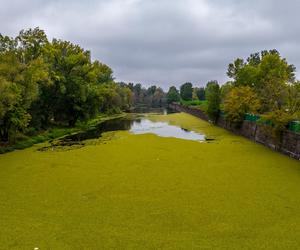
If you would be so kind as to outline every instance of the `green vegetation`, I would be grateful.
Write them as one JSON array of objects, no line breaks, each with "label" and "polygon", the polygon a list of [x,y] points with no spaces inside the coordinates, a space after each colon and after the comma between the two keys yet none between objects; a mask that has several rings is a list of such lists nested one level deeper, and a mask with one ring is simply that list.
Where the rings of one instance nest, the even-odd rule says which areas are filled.
[{"label": "green vegetation", "polygon": [[[233,80],[219,86],[218,81],[209,81],[206,85],[206,89],[195,87],[191,84],[183,84],[180,88],[181,104],[189,106],[196,106],[207,113],[212,122],[216,122],[220,113],[224,114],[225,120],[237,127],[241,125],[246,115],[252,115],[256,117],[261,117],[260,124],[269,125],[265,130],[271,132],[275,140],[280,143],[280,138],[284,130],[291,127],[292,122],[300,120],[300,82],[295,80],[295,73],[296,69],[293,65],[289,64],[285,58],[282,58],[277,50],[270,50],[252,54],[246,60],[238,58],[228,65],[227,75]],[[293,131],[300,131],[293,127]]]},{"label": "green vegetation", "polygon": [[192,106],[201,110],[205,112],[207,112],[207,102],[206,100],[202,101],[198,100],[187,101],[181,100],[180,103],[185,106]]},{"label": "green vegetation", "polygon": [[182,100],[179,102],[183,105],[188,106],[199,106],[206,102],[207,101],[193,100],[188,101]]},{"label": "green vegetation", "polygon": [[180,95],[178,91],[175,86],[171,86],[169,89],[168,93],[167,94],[167,101],[169,104],[173,102],[179,102],[180,100]]},{"label": "green vegetation", "polygon": [[180,95],[183,100],[187,101],[192,100],[193,94],[193,87],[192,83],[186,82],[188,83],[186,83],[182,85],[181,84],[180,91]]},{"label": "green vegetation", "polygon": [[194,91],[198,99],[202,101],[205,100],[205,88],[202,87],[198,88],[196,87],[195,89],[194,87]]},{"label": "green vegetation", "polygon": [[184,128],[201,132],[214,139],[214,142],[202,143],[172,138],[163,138],[150,134],[134,135],[124,131],[115,132],[113,140],[68,151],[36,151],[41,145],[37,145],[31,148],[0,155],[0,177],[1,189],[0,193],[1,249],[17,250],[22,249],[84,249],[202,249],[297,249],[300,243],[300,202],[298,198],[300,193],[299,162],[282,155],[189,115],[184,113],[150,117],[154,120],[166,121]]},{"label": "green vegetation", "polygon": [[[240,117],[247,112],[256,112],[262,115],[263,121],[267,120],[273,130],[273,134],[277,137],[287,128],[288,123],[299,118],[300,106],[300,93],[299,82],[295,81],[295,67],[287,63],[286,59],[281,57],[278,51],[274,50],[252,54],[247,58],[246,62],[239,58],[229,65],[227,74],[234,80],[227,87],[228,90],[223,99],[226,107],[225,111],[229,114],[238,113]],[[248,106],[242,105],[237,106],[232,103],[234,99],[239,100],[245,103],[250,96],[252,101]],[[227,119],[231,122],[235,122],[237,118],[231,115],[227,115]],[[245,87],[249,89],[245,92]],[[241,95],[242,91],[245,93]],[[257,105],[259,103],[262,105]]]},{"label": "green vegetation", "polygon": [[220,89],[219,85],[217,81],[211,81],[207,83],[206,89],[205,91],[207,103],[207,113],[210,119],[215,123],[219,115],[221,98],[220,97]]},{"label": "green vegetation", "polygon": [[166,94],[163,90],[162,88],[158,87],[155,85],[153,85],[148,88],[143,87],[140,83],[135,84],[133,83],[129,83],[128,85],[124,83],[120,83],[123,85],[129,87],[133,94],[133,98],[134,106],[136,107],[140,107],[142,106],[150,108],[154,108],[163,107],[167,105],[167,99]]},{"label": "green vegetation", "polygon": [[245,114],[248,113],[255,113],[259,110],[260,106],[260,103],[255,92],[248,86],[244,86],[240,87],[235,87],[231,89],[229,93],[228,93],[224,102],[224,106],[223,106],[225,114],[225,119],[230,121],[234,124],[238,126],[243,122]]},{"label": "green vegetation", "polygon": [[65,136],[76,132],[88,130],[89,129],[96,125],[109,119],[113,119],[125,116],[123,112],[122,114],[108,115],[100,115],[95,118],[88,121],[76,123],[78,124],[74,127],[60,126],[53,127],[46,130],[37,132],[33,135],[25,135],[19,134],[19,138],[15,138],[16,143],[0,147],[0,154],[10,152],[14,150],[27,148],[39,143],[45,142],[51,140]]},{"label": "green vegetation", "polygon": [[41,130],[46,130],[56,125],[74,127],[77,121],[85,121],[104,113],[117,113],[123,110],[129,109],[132,104],[132,94],[128,86],[118,84],[113,81],[112,71],[108,66],[97,61],[92,61],[90,52],[85,50],[79,46],[67,41],[54,39],[50,42],[43,30],[36,28],[21,31],[17,37],[13,38],[6,36],[0,35],[0,144],[8,146],[18,143],[16,139],[23,135],[28,135],[35,130],[37,135]]}]

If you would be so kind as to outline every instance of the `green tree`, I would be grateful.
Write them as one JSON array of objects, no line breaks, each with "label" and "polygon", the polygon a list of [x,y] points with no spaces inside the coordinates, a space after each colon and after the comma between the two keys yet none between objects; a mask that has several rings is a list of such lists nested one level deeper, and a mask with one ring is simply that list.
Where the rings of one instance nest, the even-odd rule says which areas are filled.
[{"label": "green tree", "polygon": [[192,100],[193,92],[193,87],[192,83],[187,82],[180,86],[180,95],[182,99],[187,101]]},{"label": "green tree", "polygon": [[197,98],[202,101],[205,100],[205,88],[201,87],[200,88],[196,88],[194,89],[196,94]]},{"label": "green tree", "polygon": [[295,68],[293,64],[288,64],[285,58],[282,58],[277,50],[271,50],[267,51],[263,51],[260,53],[251,54],[247,59],[245,63],[243,59],[238,58],[233,63],[229,64],[227,74],[231,78],[233,78],[233,86],[248,86],[253,88],[258,95],[262,105],[261,110],[264,112],[269,112],[273,110],[281,109],[284,104],[287,93],[287,82],[293,83],[295,79]]},{"label": "green tree", "polygon": [[211,81],[207,83],[205,91],[206,95],[207,105],[207,113],[210,119],[215,123],[219,115],[220,107],[220,100],[221,102],[220,93],[220,89],[219,85],[217,81]]},{"label": "green tree", "polygon": [[288,92],[286,104],[285,109],[287,112],[297,117],[297,119],[300,119],[300,82],[298,81],[293,84],[289,85],[288,86]]},{"label": "green tree", "polygon": [[37,130],[48,127],[53,121],[74,126],[78,118],[82,120],[91,118],[101,112],[117,112],[128,109],[132,104],[132,92],[128,86],[114,83],[112,68],[98,61],[92,62],[90,52],[85,50],[78,45],[66,41],[53,39],[50,43],[44,31],[38,28],[34,29],[22,30],[16,38],[0,35],[0,134],[0,141],[7,141],[18,133],[25,132],[28,125]]},{"label": "green tree", "polygon": [[23,90],[22,86],[16,83],[8,81],[0,76],[0,140],[4,142],[8,142],[12,140],[18,131],[23,131],[28,125],[31,118],[30,114],[26,111],[22,96],[22,90]]},{"label": "green tree", "polygon": [[[53,108],[52,112],[56,121],[67,121],[70,126],[74,126],[77,120],[85,117],[84,105],[87,99],[89,84],[91,77],[90,73],[92,69],[91,64],[89,51],[86,51],[79,46],[68,42],[54,39],[51,44],[48,45],[45,50],[45,56],[47,61],[51,66],[51,79],[53,83],[51,87]],[[93,73],[97,72],[97,70],[93,69]],[[99,77],[96,73],[96,79]],[[93,66],[96,67],[97,63]]]},{"label": "green tree", "polygon": [[279,54],[272,53],[274,54],[267,54],[263,57],[259,67],[258,84],[257,82],[256,88],[261,100],[262,104],[262,111],[266,112],[279,109],[283,106],[285,101],[285,97],[287,93],[287,82],[292,81],[293,79],[293,74],[290,70],[291,66],[286,62],[286,60],[281,58]]},{"label": "green tree", "polygon": [[[43,63],[38,58],[27,63],[21,62],[18,52],[15,48],[8,50],[3,50],[0,54],[0,73],[2,93],[0,93],[0,98],[4,101],[2,106],[3,110],[7,110],[2,114],[0,121],[1,131],[1,141],[8,141],[12,139],[17,132],[26,130],[25,129],[28,125],[31,118],[29,111],[31,105],[38,97],[38,86],[40,81],[47,77],[40,69]],[[6,106],[4,103],[7,101]]]},{"label": "green tree", "polygon": [[224,103],[226,97],[233,87],[233,86],[232,82],[229,81],[227,82],[221,86],[220,90],[221,102]]},{"label": "green tree", "polygon": [[44,46],[48,43],[48,40],[46,35],[44,31],[37,27],[33,29],[31,29],[31,28],[27,30],[21,30],[16,38],[17,43],[18,42],[19,46],[18,48],[21,61],[25,63],[29,62],[35,59],[36,59],[42,54]]},{"label": "green tree", "polygon": [[171,86],[168,91],[167,94],[167,101],[169,104],[175,102],[179,102],[180,100],[180,95],[176,87],[175,86]]}]

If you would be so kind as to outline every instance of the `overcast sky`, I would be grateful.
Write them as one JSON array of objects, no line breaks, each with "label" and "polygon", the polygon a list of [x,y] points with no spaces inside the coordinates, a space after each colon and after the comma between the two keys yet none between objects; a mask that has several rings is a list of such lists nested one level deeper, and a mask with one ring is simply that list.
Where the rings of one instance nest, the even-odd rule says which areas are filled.
[{"label": "overcast sky", "polygon": [[154,0],[49,0],[45,1],[39,0],[0,0],[0,33],[7,35],[14,36],[22,29],[37,26],[45,30],[51,40],[54,37],[72,41],[91,51],[94,59],[98,59],[112,67],[116,79],[120,81],[142,82],[146,85],[157,84],[166,88],[171,85],[179,85],[185,82],[189,81],[197,85],[205,85],[208,80],[217,80],[221,83],[227,81],[226,72],[227,65],[236,57],[245,57],[254,52],[266,49],[276,48],[290,62],[300,69],[300,33],[299,20],[300,0],[294,0]]}]

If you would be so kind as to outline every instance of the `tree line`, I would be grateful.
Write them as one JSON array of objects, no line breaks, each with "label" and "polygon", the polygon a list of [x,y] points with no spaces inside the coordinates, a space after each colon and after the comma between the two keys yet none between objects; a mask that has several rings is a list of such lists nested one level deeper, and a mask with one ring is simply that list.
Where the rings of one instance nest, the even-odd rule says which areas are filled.
[{"label": "tree line", "polygon": [[7,142],[14,139],[16,134],[30,130],[38,130],[45,129],[54,124],[66,124],[73,127],[78,120],[85,120],[104,112],[112,113],[129,108],[133,101],[133,94],[128,86],[118,84],[114,82],[112,69],[98,60],[91,60],[91,53],[79,46],[68,41],[56,39],[49,41],[44,31],[38,28],[19,31],[19,36],[11,37],[0,35],[0,141]]},{"label": "tree line", "polygon": [[146,89],[140,84],[115,82],[112,69],[100,61],[91,59],[91,52],[72,42],[54,38],[51,42],[44,31],[39,28],[20,30],[16,37],[11,37],[0,34],[0,140],[2,144],[13,143],[18,135],[35,133],[53,126],[65,126],[74,127],[77,121],[85,121],[103,113],[111,114],[130,110],[133,106],[144,105],[150,107],[161,107],[166,105],[166,93],[160,88],[154,85]]},{"label": "tree line", "polygon": [[173,86],[168,90],[167,99],[169,103],[195,99],[206,100],[207,104],[207,109],[205,110],[214,123],[221,113],[227,121],[237,127],[241,125],[246,113],[257,114],[261,116],[258,122],[265,124],[268,123],[272,127],[274,134],[278,136],[287,126],[289,122],[300,119],[300,82],[295,79],[295,75],[296,69],[294,65],[288,63],[286,59],[281,57],[280,53],[276,50],[271,50],[267,51],[263,51],[251,54],[247,59],[238,58],[228,65],[227,74],[231,80],[221,85],[216,81],[211,81],[207,83],[205,88],[193,88],[192,83],[186,83],[180,86],[180,91]]}]

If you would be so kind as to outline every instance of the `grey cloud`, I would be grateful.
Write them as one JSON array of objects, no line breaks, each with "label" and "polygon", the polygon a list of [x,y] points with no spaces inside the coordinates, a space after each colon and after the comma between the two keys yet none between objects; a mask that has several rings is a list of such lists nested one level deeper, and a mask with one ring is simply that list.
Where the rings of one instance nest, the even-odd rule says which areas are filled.
[{"label": "grey cloud", "polygon": [[300,67],[299,43],[300,37],[297,21],[297,16],[300,5],[298,0],[279,1],[275,0],[250,1],[230,0],[226,1],[212,0],[121,0],[103,1],[56,0],[46,1],[30,0],[26,1],[8,0],[0,0],[0,32],[9,35],[16,35],[19,29],[38,26],[45,29],[50,38],[56,37],[72,41],[92,51],[93,58],[101,60],[112,67],[117,80],[141,82],[147,84],[157,83],[167,88],[171,84],[179,85],[187,80],[199,85],[204,85],[208,80],[215,79],[223,82],[227,81],[226,72],[226,67],[235,57],[245,57],[256,51],[275,48],[292,63]]}]

